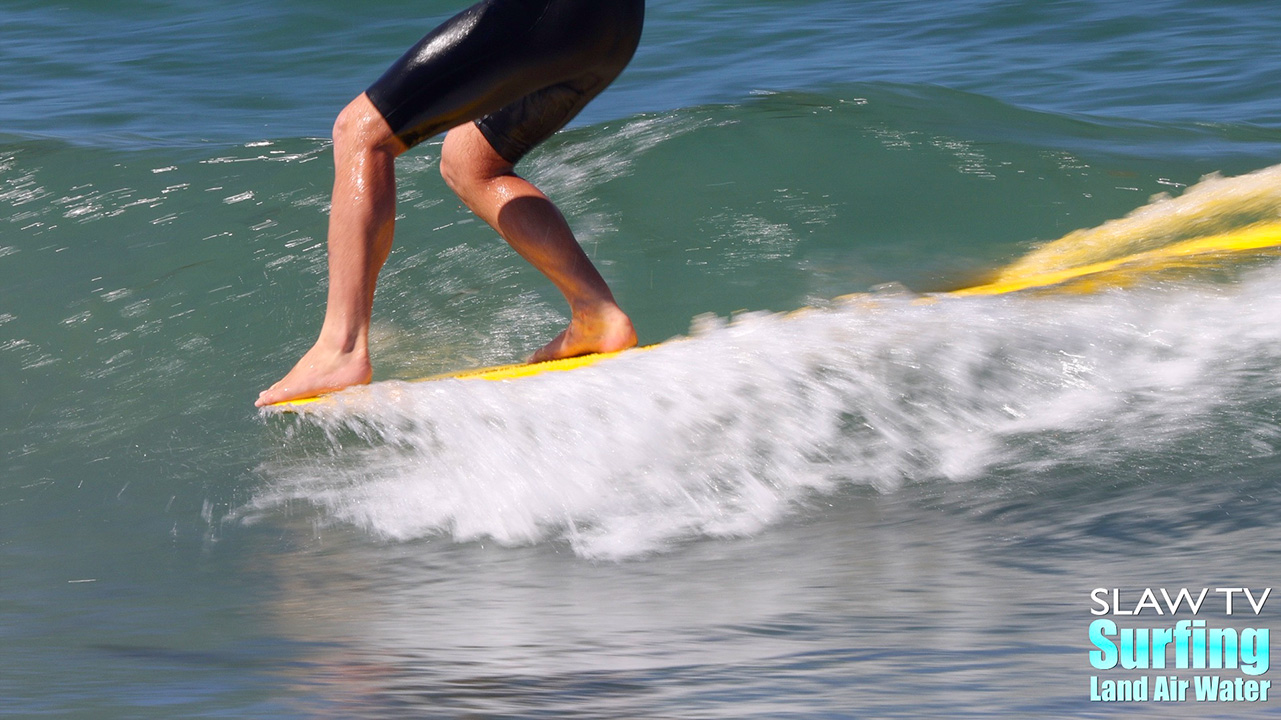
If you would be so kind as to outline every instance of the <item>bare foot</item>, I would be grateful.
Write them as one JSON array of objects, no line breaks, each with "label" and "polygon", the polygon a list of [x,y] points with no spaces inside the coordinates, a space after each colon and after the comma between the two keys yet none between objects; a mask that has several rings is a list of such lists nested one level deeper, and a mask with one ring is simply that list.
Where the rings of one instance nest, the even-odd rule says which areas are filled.
[{"label": "bare foot", "polygon": [[285,377],[260,394],[254,405],[261,407],[282,401],[314,397],[329,392],[337,391],[350,386],[369,383],[372,378],[372,371],[367,352],[337,352],[322,348],[319,344],[308,351]]},{"label": "bare foot", "polygon": [[637,336],[630,320],[615,304],[596,309],[593,313],[575,313],[568,327],[549,343],[530,357],[529,362],[540,362],[589,354],[620,351],[633,347],[637,344]]}]

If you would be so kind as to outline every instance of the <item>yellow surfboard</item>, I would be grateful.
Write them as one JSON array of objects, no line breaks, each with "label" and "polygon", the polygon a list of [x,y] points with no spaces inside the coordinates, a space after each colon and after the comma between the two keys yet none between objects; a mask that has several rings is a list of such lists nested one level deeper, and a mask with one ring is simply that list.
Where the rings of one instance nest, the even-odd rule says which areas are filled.
[{"label": "yellow surfboard", "polygon": [[[1281,252],[1281,220],[1254,224],[1237,230],[1175,242],[1158,248],[1073,267],[1039,272],[1001,272],[994,281],[925,297],[931,298],[990,296],[1034,290],[1087,293],[1110,287],[1120,287],[1164,271],[1204,267],[1230,256]],[[441,374],[419,379],[414,382],[450,379],[504,381],[548,373],[573,370],[597,364],[623,354],[645,351],[658,346],[650,345],[617,352],[593,354],[572,358],[533,363],[510,364]],[[279,402],[268,407],[288,411],[329,397],[323,396]]]}]

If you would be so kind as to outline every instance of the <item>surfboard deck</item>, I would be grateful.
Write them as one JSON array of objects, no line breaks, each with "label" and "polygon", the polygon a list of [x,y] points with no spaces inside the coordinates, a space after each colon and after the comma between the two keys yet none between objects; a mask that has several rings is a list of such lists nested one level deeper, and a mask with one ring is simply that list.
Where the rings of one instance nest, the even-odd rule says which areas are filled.
[{"label": "surfboard deck", "polygon": [[[948,298],[1002,295],[1034,290],[1086,293],[1109,287],[1118,287],[1165,270],[1199,267],[1222,257],[1254,253],[1281,252],[1281,221],[1260,223],[1230,232],[1190,239],[1104,261],[1058,270],[1021,274],[999,273],[996,280],[956,290],[923,296],[925,300]],[[506,381],[555,372],[569,371],[594,365],[625,354],[647,351],[660,345],[655,344],[609,353],[601,353],[535,363],[518,363],[479,368],[424,377],[411,382],[435,381],[451,379],[468,380]],[[288,412],[333,396],[327,395],[278,402],[267,407]],[[861,296],[851,295],[843,298],[856,298]]]},{"label": "surfboard deck", "polygon": [[[531,363],[517,363],[485,367],[459,371],[442,373],[413,380],[409,382],[424,382],[454,379],[465,380],[505,381],[553,372],[564,372],[589,366],[628,353],[637,353],[657,347],[656,344],[631,348],[627,350],[605,353],[597,353],[568,358]],[[289,411],[295,408],[317,402],[332,396],[332,394],[324,394],[319,396],[283,401],[269,405],[268,407]]]}]

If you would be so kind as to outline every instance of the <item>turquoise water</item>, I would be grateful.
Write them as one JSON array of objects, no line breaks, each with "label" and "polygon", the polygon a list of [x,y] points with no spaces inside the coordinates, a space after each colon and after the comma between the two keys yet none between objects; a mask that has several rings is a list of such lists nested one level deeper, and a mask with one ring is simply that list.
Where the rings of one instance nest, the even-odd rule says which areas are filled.
[{"label": "turquoise water", "polygon": [[[337,110],[428,28],[461,7],[453,2],[391,2],[357,12],[339,2],[4,2],[0,13],[0,713],[11,717],[674,717],[1234,717],[1276,715],[1276,703],[1091,703],[1093,671],[1088,660],[1091,589],[1118,588],[1130,604],[1144,588],[1271,587],[1281,568],[1274,505],[1281,488],[1281,269],[1270,256],[1087,294],[1030,294],[920,302],[917,295],[963,286],[1057,238],[1137,213],[1131,238],[1161,243],[1201,217],[1217,228],[1281,216],[1281,79],[1281,6],[1260,2],[651,2],[641,51],[617,84],[521,167],[559,202],[646,342],[686,340],[594,369],[508,384],[386,384],[304,417],[260,414],[251,401],[310,345],[322,316],[330,125]],[[400,160],[397,241],[375,304],[375,377],[390,381],[524,357],[560,329],[566,313],[554,290],[450,197],[437,172],[438,140]],[[1199,618],[1250,627],[1277,625],[1275,606],[1227,619],[1213,600]]]}]

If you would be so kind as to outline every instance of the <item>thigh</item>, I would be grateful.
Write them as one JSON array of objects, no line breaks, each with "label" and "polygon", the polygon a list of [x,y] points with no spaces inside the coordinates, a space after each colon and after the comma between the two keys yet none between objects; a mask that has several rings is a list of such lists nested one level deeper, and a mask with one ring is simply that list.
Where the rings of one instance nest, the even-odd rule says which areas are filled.
[{"label": "thigh", "polygon": [[532,47],[538,49],[538,73],[531,73],[530,82],[513,93],[514,99],[478,120],[477,124],[496,151],[513,164],[535,146],[564,126],[621,73],[636,50],[643,25],[644,0],[557,0],[550,3],[547,11],[530,33]]},{"label": "thigh", "polygon": [[483,0],[453,17],[422,38],[366,90],[366,94],[398,137],[410,147],[449,128],[481,116],[499,106],[491,100],[494,87],[501,83],[513,46],[538,20],[540,3],[520,0]]},{"label": "thigh", "polygon": [[636,48],[643,16],[643,0],[484,0],[452,18],[422,39],[365,92],[403,143],[410,146],[464,122],[475,119],[495,149],[512,162],[566,123],[622,70]]}]

